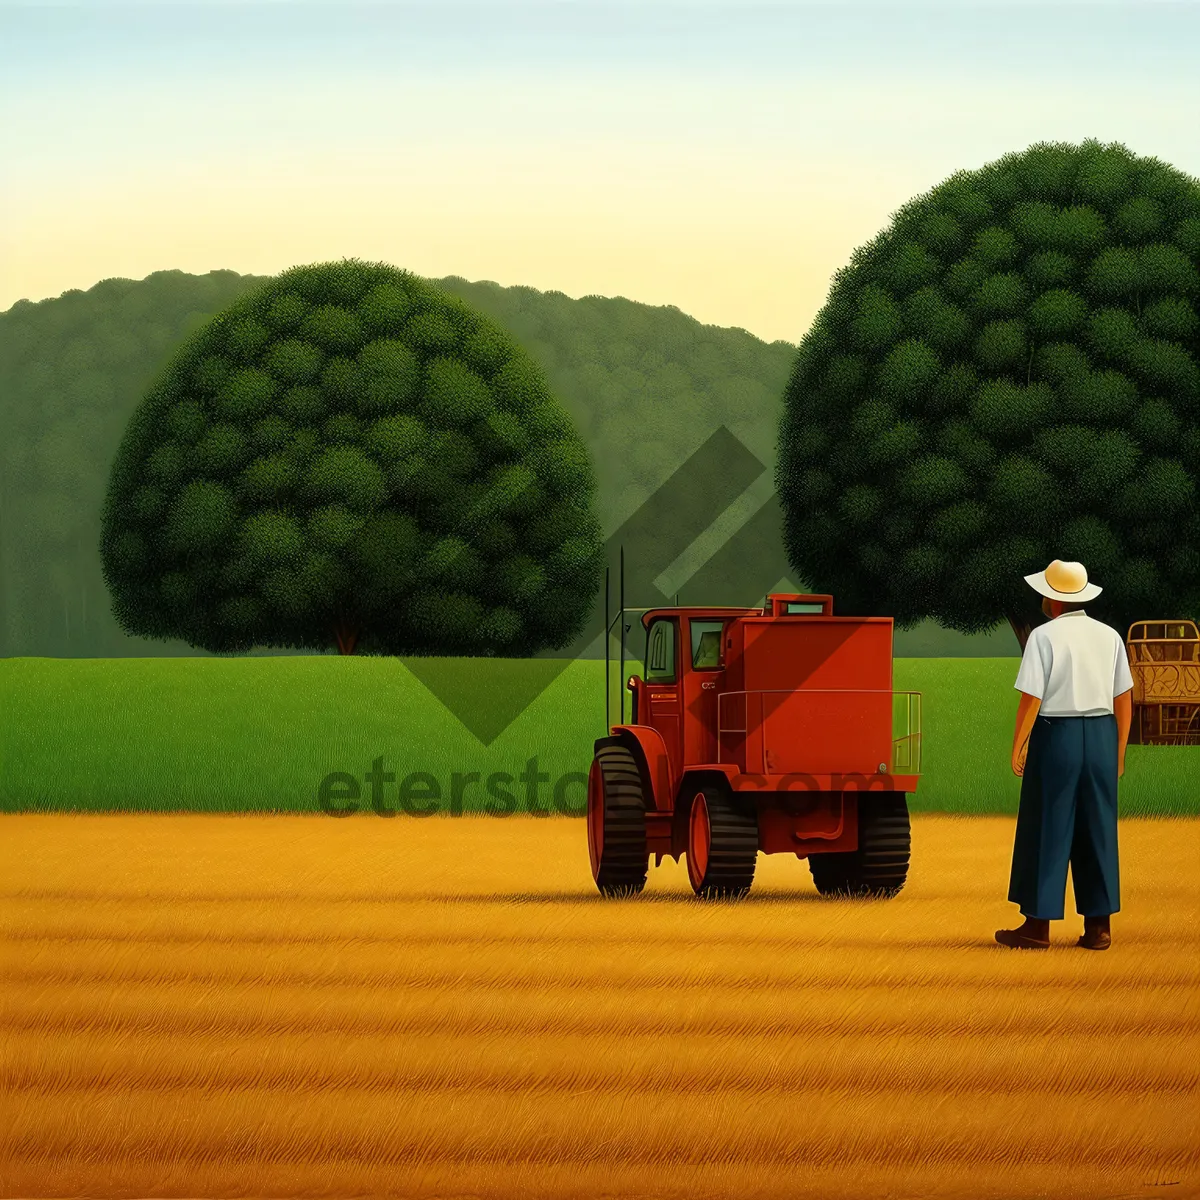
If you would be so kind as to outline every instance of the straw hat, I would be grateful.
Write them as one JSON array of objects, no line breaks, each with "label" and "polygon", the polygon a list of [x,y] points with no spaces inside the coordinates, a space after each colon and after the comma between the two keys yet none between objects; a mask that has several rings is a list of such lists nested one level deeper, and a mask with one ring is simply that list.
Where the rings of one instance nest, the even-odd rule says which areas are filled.
[{"label": "straw hat", "polygon": [[1067,602],[1083,603],[1101,594],[1102,588],[1089,582],[1086,568],[1079,562],[1066,562],[1056,559],[1043,571],[1023,577],[1027,583],[1043,596]]}]

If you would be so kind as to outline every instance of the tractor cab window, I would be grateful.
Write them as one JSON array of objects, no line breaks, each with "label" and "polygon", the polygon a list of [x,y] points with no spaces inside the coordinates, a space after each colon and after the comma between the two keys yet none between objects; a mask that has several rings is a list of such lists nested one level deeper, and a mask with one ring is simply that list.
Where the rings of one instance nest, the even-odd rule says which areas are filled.
[{"label": "tractor cab window", "polygon": [[658,619],[652,623],[648,632],[645,672],[645,680],[649,683],[672,683],[676,681],[675,664],[675,638],[676,622],[672,619]]},{"label": "tractor cab window", "polygon": [[724,666],[723,657],[722,638],[723,622],[718,620],[703,621],[693,620],[690,624],[691,636],[692,664],[694,669],[719,669]]}]

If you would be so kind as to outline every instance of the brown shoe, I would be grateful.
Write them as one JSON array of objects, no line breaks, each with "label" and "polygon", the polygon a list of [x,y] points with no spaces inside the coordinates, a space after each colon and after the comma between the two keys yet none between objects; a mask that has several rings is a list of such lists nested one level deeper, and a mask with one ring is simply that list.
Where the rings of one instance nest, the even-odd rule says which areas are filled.
[{"label": "brown shoe", "polygon": [[1077,945],[1091,950],[1107,950],[1111,944],[1110,920],[1109,916],[1084,918],[1084,933],[1078,940]]},{"label": "brown shoe", "polygon": [[1000,944],[1010,948],[1044,949],[1049,947],[1049,920],[1027,917],[1018,929],[996,931],[995,940]]}]

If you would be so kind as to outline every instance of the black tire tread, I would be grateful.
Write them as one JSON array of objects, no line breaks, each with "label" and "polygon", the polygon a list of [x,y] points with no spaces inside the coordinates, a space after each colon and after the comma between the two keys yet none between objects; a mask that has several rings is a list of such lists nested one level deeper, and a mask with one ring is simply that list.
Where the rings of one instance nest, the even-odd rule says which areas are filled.
[{"label": "black tire tread", "polygon": [[648,866],[646,839],[645,798],[640,771],[632,753],[623,745],[601,747],[596,753],[604,791],[604,839],[596,885],[602,894],[608,896],[632,895],[642,892],[646,882]]},{"label": "black tire tread", "polygon": [[859,799],[859,848],[854,852],[812,854],[809,858],[810,871],[818,891],[824,895],[844,895],[888,898],[898,893],[906,882],[911,853],[911,829],[906,797],[903,792],[866,794]]},{"label": "black tire tread", "polygon": [[726,786],[714,785],[703,789],[708,806],[710,826],[710,842],[709,859],[703,885],[697,894],[704,898],[734,898],[742,896],[751,888],[756,868],[759,838],[756,812],[752,806],[739,803]]}]

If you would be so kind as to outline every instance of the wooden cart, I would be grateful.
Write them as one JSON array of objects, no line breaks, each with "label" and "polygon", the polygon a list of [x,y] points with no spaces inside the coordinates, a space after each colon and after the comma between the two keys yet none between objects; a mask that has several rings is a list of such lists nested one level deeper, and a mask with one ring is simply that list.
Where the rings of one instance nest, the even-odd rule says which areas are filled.
[{"label": "wooden cart", "polygon": [[1130,743],[1152,745],[1200,745],[1200,634],[1195,623],[1189,620],[1149,620],[1132,623],[1128,633],[1127,650],[1133,681],[1133,717],[1130,735]]}]

